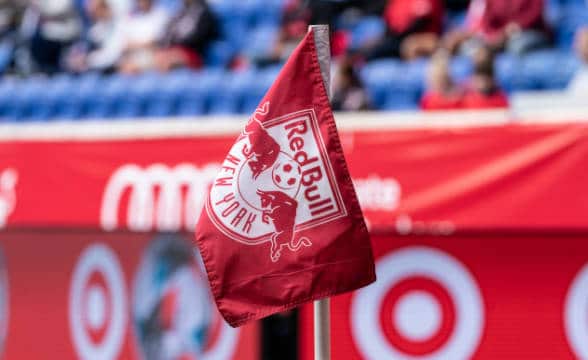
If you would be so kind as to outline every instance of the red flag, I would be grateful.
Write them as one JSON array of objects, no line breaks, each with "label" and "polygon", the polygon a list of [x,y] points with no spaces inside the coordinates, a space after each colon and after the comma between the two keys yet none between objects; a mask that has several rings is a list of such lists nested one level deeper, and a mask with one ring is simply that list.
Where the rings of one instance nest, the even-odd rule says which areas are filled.
[{"label": "red flag", "polygon": [[232,327],[300,305],[305,302],[356,289],[375,281],[374,263],[369,237],[345,161],[330,106],[317,54],[324,54],[323,42],[318,53],[314,34],[311,30],[297,47],[229,152],[214,183],[196,229],[196,240],[206,268],[212,291],[221,314]]}]

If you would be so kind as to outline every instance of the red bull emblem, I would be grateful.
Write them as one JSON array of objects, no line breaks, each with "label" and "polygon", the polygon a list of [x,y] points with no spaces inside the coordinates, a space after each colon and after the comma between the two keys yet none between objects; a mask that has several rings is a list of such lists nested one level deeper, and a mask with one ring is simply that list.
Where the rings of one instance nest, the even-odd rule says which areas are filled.
[{"label": "red bull emblem", "polygon": [[206,210],[211,220],[219,230],[232,239],[247,245],[258,245],[269,243],[270,260],[277,263],[285,249],[295,252],[303,248],[312,246],[312,240],[303,235],[303,231],[347,215],[342,200],[317,122],[314,109],[303,110],[266,121],[270,108],[270,102],[265,102],[255,112],[223,162],[220,173],[213,183]]}]

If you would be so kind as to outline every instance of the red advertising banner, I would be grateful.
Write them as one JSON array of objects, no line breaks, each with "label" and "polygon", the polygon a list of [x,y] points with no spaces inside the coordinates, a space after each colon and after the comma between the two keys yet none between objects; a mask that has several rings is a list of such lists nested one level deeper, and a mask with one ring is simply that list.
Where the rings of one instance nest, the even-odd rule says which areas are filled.
[{"label": "red advertising banner", "polygon": [[230,328],[220,317],[212,300],[201,266],[189,242],[189,236],[118,232],[109,233],[82,231],[35,230],[31,231],[2,231],[0,235],[0,359],[40,359],[47,358],[72,359],[161,359],[254,360],[259,358],[259,337],[256,323],[239,329]]},{"label": "red advertising banner", "polygon": [[[362,208],[372,228],[416,234],[446,234],[457,230],[542,229],[587,229],[588,202],[581,194],[588,180],[585,162],[588,157],[588,124],[558,124],[554,125],[515,125],[451,129],[344,131],[340,135]],[[193,230],[209,186],[234,139],[235,134],[226,135],[188,136],[181,138],[131,140],[0,141],[0,223],[15,227],[31,225],[99,226],[105,230],[128,228],[132,230]]]},{"label": "red advertising banner", "polygon": [[[418,236],[373,236],[378,282],[356,292],[331,298],[332,359],[588,359],[588,235],[560,234],[529,235],[515,234],[494,235],[466,234],[452,237]],[[302,360],[312,360],[312,305],[303,309],[300,324]]]},{"label": "red advertising banner", "polygon": [[[588,147],[588,123],[542,125],[522,124],[480,127],[407,130],[342,130],[341,140],[362,208],[372,231],[378,279],[375,284],[354,293],[332,298],[333,359],[588,359],[588,199],[586,195]],[[145,344],[165,344],[167,351],[180,348],[173,337],[156,337],[174,323],[172,315],[179,304],[171,290],[187,279],[197,284],[192,271],[180,271],[159,300],[159,306],[143,309],[132,301],[143,294],[157,293],[147,274],[157,273],[152,264],[160,252],[153,235],[110,233],[33,233],[10,231],[0,233],[0,290],[0,315],[0,344],[8,358],[42,358],[44,354],[63,354],[64,359],[96,354],[131,358],[149,350]],[[209,186],[236,135],[192,134],[180,138],[43,140],[0,141],[0,227],[16,229],[30,226],[97,227],[103,230],[193,231]],[[233,340],[241,359],[250,353],[246,344],[255,343],[255,333],[244,329]],[[310,360],[311,328],[307,311],[301,321],[302,351]],[[159,326],[151,326],[150,314],[158,314]],[[124,305],[127,316],[114,317]],[[96,276],[86,268],[104,270]]]}]

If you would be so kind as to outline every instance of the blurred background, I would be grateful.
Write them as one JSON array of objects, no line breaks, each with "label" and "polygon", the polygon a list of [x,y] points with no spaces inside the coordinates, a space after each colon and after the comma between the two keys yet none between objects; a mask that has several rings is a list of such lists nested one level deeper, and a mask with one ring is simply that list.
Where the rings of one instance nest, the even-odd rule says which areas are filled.
[{"label": "blurred background", "polygon": [[[0,71],[3,75],[0,90],[0,118],[13,121],[67,119],[248,114],[253,110],[285,60],[306,31],[308,24],[328,23],[331,27],[334,82],[333,106],[337,110],[416,110],[494,108],[507,107],[515,95],[539,90],[564,91],[569,98],[581,95],[585,85],[583,70],[588,54],[588,36],[584,27],[588,21],[588,11],[583,0],[521,0],[513,1],[421,0],[417,1],[303,0],[209,0],[63,0],[41,1],[5,0],[0,3]],[[528,97],[523,96],[522,106],[528,106]]]},{"label": "blurred background", "polygon": [[205,359],[209,360],[312,359],[312,310],[308,305],[234,330],[223,322],[210,295],[201,259],[190,241],[209,186],[236,135],[311,24],[330,24],[332,102],[349,168],[371,232],[379,280],[375,285],[331,300],[333,359],[588,359],[588,203],[586,162],[588,149],[588,2],[579,0],[0,0],[0,359]]}]

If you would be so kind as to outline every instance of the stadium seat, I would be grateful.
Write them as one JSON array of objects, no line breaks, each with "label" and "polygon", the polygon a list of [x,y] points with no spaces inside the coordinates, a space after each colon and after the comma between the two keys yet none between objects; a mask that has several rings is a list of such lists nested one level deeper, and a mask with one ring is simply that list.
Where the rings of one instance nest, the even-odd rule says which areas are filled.
[{"label": "stadium seat", "polygon": [[124,100],[128,91],[128,86],[131,78],[127,76],[117,75],[110,75],[102,78],[94,86],[91,93],[87,93],[87,98],[85,99],[86,115],[91,118],[97,118],[116,117],[117,115],[119,106]]},{"label": "stadium seat", "polygon": [[360,75],[369,95],[373,105],[378,109],[383,108],[383,107],[387,100],[388,91],[394,79],[400,75],[402,65],[400,61],[394,60],[378,60],[366,64],[360,73]]},{"label": "stadium seat", "polygon": [[280,30],[276,26],[272,25],[265,25],[263,26],[256,27],[249,31],[246,37],[245,45],[246,43],[248,45],[243,48],[243,53],[250,58],[257,58],[269,56],[277,40],[277,36]]},{"label": "stadium seat", "polygon": [[20,83],[13,99],[14,104],[13,113],[15,118],[22,121],[37,120],[45,120],[49,117],[49,113],[45,107],[43,109],[41,100],[47,93],[46,89],[48,88],[50,81],[45,77],[30,77]]},{"label": "stadium seat", "polygon": [[248,84],[243,100],[240,112],[247,115],[252,114],[259,104],[263,97],[277,77],[281,69],[282,65],[275,65],[259,70],[255,75],[255,80]]},{"label": "stadium seat", "polygon": [[521,74],[520,76],[521,64],[519,58],[508,54],[501,54],[496,57],[495,64],[495,76],[501,88],[507,92],[510,92],[516,89],[525,88],[521,81]]},{"label": "stadium seat", "polygon": [[12,59],[13,55],[14,47],[11,43],[5,42],[0,42],[0,74],[4,73],[6,69],[9,65]]},{"label": "stadium seat", "polygon": [[285,0],[256,0],[252,8],[253,12],[252,25],[256,27],[263,26],[278,26],[280,22],[282,13],[285,5]]},{"label": "stadium seat", "polygon": [[557,46],[568,51],[571,49],[575,33],[577,29],[584,26],[588,26],[588,8],[585,3],[577,4],[571,3],[562,8],[559,22],[555,29]]},{"label": "stadium seat", "polygon": [[360,48],[368,42],[373,41],[384,35],[386,30],[386,26],[384,22],[381,17],[374,16],[370,16],[363,19],[356,23],[350,30],[350,34],[351,36],[350,40],[349,49],[356,50]]},{"label": "stadium seat", "polygon": [[227,67],[235,54],[235,50],[229,41],[219,40],[211,43],[206,50],[205,55],[205,64],[210,67]]},{"label": "stadium seat", "polygon": [[389,91],[384,102],[380,109],[381,110],[395,111],[402,110],[414,110],[418,109],[419,105],[419,98],[418,94],[414,93],[407,92],[401,91]]},{"label": "stadium seat", "polygon": [[0,121],[5,122],[12,121],[14,120],[11,116],[14,103],[13,98],[15,94],[18,82],[18,81],[12,78],[3,78],[0,82]]},{"label": "stadium seat", "polygon": [[243,100],[249,88],[256,80],[256,72],[253,70],[246,70],[248,71],[226,72],[223,77],[222,85],[210,102],[209,113],[214,114],[231,114],[240,113]]}]

